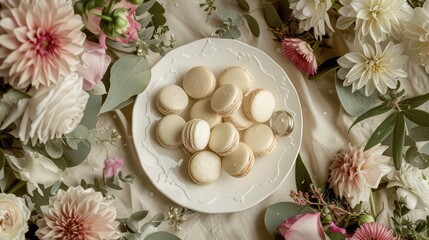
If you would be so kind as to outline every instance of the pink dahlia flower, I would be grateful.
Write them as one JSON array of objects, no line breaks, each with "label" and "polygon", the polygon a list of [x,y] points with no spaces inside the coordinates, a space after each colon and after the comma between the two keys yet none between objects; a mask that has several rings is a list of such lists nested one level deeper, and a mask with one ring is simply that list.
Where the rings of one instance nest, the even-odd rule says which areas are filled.
[{"label": "pink dahlia flower", "polygon": [[354,234],[350,240],[369,240],[367,239],[376,240],[394,240],[398,239],[392,234],[394,234],[392,229],[389,229],[384,225],[378,222],[370,222],[372,223],[367,223],[362,225],[356,230]]},{"label": "pink dahlia flower", "polygon": [[84,50],[82,46],[86,36],[80,31],[83,26],[82,18],[74,13],[71,1],[61,0],[23,0],[15,2],[11,1],[1,0],[0,2],[3,9],[0,12],[0,75],[7,76],[7,80],[15,89],[25,89],[31,85],[38,89],[40,85],[49,87],[56,84],[62,76],[68,76],[76,70],[76,65],[80,63],[78,55]]},{"label": "pink dahlia flower", "polygon": [[118,174],[120,170],[124,163],[124,160],[121,158],[116,157],[114,158],[109,158],[104,161],[104,166],[103,171],[104,177],[108,178],[114,176]]},{"label": "pink dahlia flower", "polygon": [[66,191],[60,189],[56,196],[51,197],[49,201],[49,205],[40,207],[44,216],[37,221],[38,229],[35,234],[42,240],[57,240],[95,239],[103,240],[110,239],[118,239],[120,235],[117,229],[119,223],[115,221],[117,213],[112,201],[105,200],[100,192],[96,192],[91,188],[86,190],[80,186],[76,187],[71,187]]},{"label": "pink dahlia flower", "polygon": [[337,196],[344,197],[353,209],[360,201],[368,201],[370,196],[371,188],[377,188],[380,182],[381,178],[391,171],[392,167],[389,165],[390,157],[384,156],[381,154],[388,148],[385,146],[377,145],[367,151],[363,151],[363,148],[358,148],[349,144],[335,156],[333,161],[330,163],[329,168],[330,173],[328,181],[330,182],[330,186],[334,191]]},{"label": "pink dahlia flower", "polygon": [[282,42],[282,49],[284,56],[301,71],[313,75],[317,72],[317,60],[313,50],[306,41],[296,38],[284,38]]}]

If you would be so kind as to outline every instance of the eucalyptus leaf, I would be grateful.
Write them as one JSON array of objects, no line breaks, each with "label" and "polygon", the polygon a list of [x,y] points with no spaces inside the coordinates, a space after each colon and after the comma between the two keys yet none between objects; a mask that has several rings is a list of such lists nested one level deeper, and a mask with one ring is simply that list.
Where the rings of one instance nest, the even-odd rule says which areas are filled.
[{"label": "eucalyptus leaf", "polygon": [[119,186],[119,184],[112,182],[108,182],[107,185],[109,187],[116,190],[122,190],[122,188],[123,187]]},{"label": "eucalyptus leaf", "polygon": [[393,131],[393,139],[392,146],[393,156],[392,156],[394,163],[396,169],[399,170],[401,166],[402,160],[402,155],[404,142],[405,132],[405,122],[404,115],[398,113],[396,119],[396,123],[395,127]]},{"label": "eucalyptus leaf", "polygon": [[165,12],[165,11],[164,7],[158,2],[156,0],[152,7],[148,10],[149,13],[154,14],[164,14]]},{"label": "eucalyptus leaf", "polygon": [[2,178],[3,179],[5,175],[4,172],[4,168],[6,161],[6,159],[4,153],[2,149],[0,149],[0,182]]},{"label": "eucalyptus leaf", "polygon": [[241,7],[247,12],[251,11],[250,10],[250,7],[247,1],[245,0],[236,0],[236,1],[240,7]]},{"label": "eucalyptus leaf", "polygon": [[8,109],[9,109],[5,103],[4,102],[0,102],[0,123],[2,123],[5,118],[8,114],[9,113]]},{"label": "eucalyptus leaf", "polygon": [[50,195],[56,195],[61,186],[62,182],[60,181],[56,181],[52,186],[50,190]]},{"label": "eucalyptus leaf", "polygon": [[4,192],[11,187],[16,180],[16,178],[13,171],[9,168],[3,168],[3,176],[4,177],[0,178],[0,192]]},{"label": "eucalyptus leaf", "polygon": [[130,219],[126,221],[126,226],[129,231],[133,233],[139,232],[138,231],[139,227],[138,222],[132,219]]},{"label": "eucalyptus leaf", "polygon": [[64,148],[61,140],[59,139],[54,139],[47,141],[45,145],[44,146],[46,152],[49,156],[50,157],[54,159],[60,158],[63,154],[63,150]]},{"label": "eucalyptus leaf", "polygon": [[365,119],[375,116],[383,114],[391,110],[391,107],[389,107],[385,105],[379,105],[369,110],[358,117],[353,123],[350,127],[348,131],[356,124]]},{"label": "eucalyptus leaf", "polygon": [[6,102],[11,103],[21,99],[27,98],[31,98],[30,97],[29,95],[25,93],[20,91],[13,88],[9,88],[6,93],[3,94],[2,100]]},{"label": "eucalyptus leaf", "polygon": [[129,99],[133,96],[140,93],[145,89],[151,78],[150,67],[147,59],[143,58],[133,55],[128,55],[121,58],[114,63],[111,69],[110,85],[107,97],[100,110],[100,113],[102,113],[110,111],[116,107],[121,103]]},{"label": "eucalyptus leaf", "polygon": [[60,169],[64,171],[67,167],[67,162],[65,158],[63,157],[59,157],[61,158],[54,159],[52,160],[55,165]]},{"label": "eucalyptus leaf", "polygon": [[402,106],[407,106],[410,108],[415,108],[423,104],[429,100],[429,93],[426,94],[414,97],[400,101],[399,104],[403,109],[404,107]]},{"label": "eucalyptus leaf", "polygon": [[88,92],[92,95],[102,95],[107,94],[106,88],[103,82],[101,81],[100,81]]},{"label": "eucalyptus leaf", "polygon": [[138,6],[135,12],[136,16],[138,16],[142,15],[147,12],[148,12],[149,9],[155,4],[156,0],[150,0],[148,1],[147,1],[143,3]]},{"label": "eucalyptus leaf", "polygon": [[168,232],[163,231],[159,231],[150,234],[143,239],[146,240],[180,240],[180,238],[175,235],[172,234]]},{"label": "eucalyptus leaf", "polygon": [[290,202],[280,202],[275,204],[268,207],[265,213],[264,219],[266,228],[270,234],[274,236],[276,233],[276,228],[282,223],[286,220],[298,214],[305,213],[313,213],[316,211],[311,208],[306,206],[299,206],[294,203]]},{"label": "eucalyptus leaf", "polygon": [[378,100],[377,94],[374,94],[368,97],[361,91],[357,91],[352,94],[352,86],[346,86],[348,87],[343,86],[343,81],[336,79],[335,83],[338,96],[342,106],[347,113],[352,116],[358,116],[365,113],[370,109],[373,108]]},{"label": "eucalyptus leaf", "polygon": [[152,19],[152,15],[147,15],[149,16],[146,16],[142,18],[137,20],[141,25],[141,29],[144,29],[142,30],[146,29],[149,24],[150,22],[151,24]]},{"label": "eucalyptus leaf", "polygon": [[231,26],[228,31],[224,32],[223,31],[220,35],[221,38],[233,39],[236,39],[240,37],[241,35],[241,33],[237,26]]},{"label": "eucalyptus leaf", "polygon": [[254,37],[259,37],[260,33],[260,30],[259,25],[255,18],[254,18],[249,14],[244,14],[243,16],[246,20],[250,30]]},{"label": "eucalyptus leaf", "polygon": [[290,8],[290,4],[288,0],[278,1],[279,5],[279,10],[277,11],[279,14],[279,15],[283,22],[284,22],[288,21],[292,13],[292,9]]},{"label": "eucalyptus leaf", "polygon": [[393,130],[395,128],[396,120],[398,114],[395,112],[390,115],[376,128],[374,132],[369,139],[365,147],[365,150],[369,149],[376,145],[385,139]]},{"label": "eucalyptus leaf", "polygon": [[282,28],[282,22],[276,10],[270,3],[264,2],[263,4],[264,12],[264,16],[269,27],[279,30]]},{"label": "eucalyptus leaf", "polygon": [[411,128],[409,131],[409,135],[416,141],[429,141],[429,127],[428,127],[416,126],[418,127]]},{"label": "eucalyptus leaf", "polygon": [[152,22],[154,26],[162,26],[162,25],[166,24],[167,21],[164,15],[160,14],[154,14],[152,17]]},{"label": "eucalyptus leaf", "polygon": [[132,219],[138,222],[139,221],[143,219],[147,216],[148,212],[147,210],[143,210],[143,211],[134,212],[130,217],[130,219]]},{"label": "eucalyptus leaf", "polygon": [[138,33],[139,38],[144,41],[149,41],[153,35],[155,29],[154,26],[150,26],[152,27],[149,27],[145,29],[144,29]]},{"label": "eucalyptus leaf", "polygon": [[337,61],[337,59],[340,57],[334,57],[325,61],[321,64],[319,65],[317,69],[317,73],[308,77],[309,80],[315,80],[319,79],[323,77],[332,71],[338,69],[340,66]]},{"label": "eucalyptus leaf", "polygon": [[64,153],[63,156],[67,163],[67,167],[73,167],[78,165],[82,163],[86,158],[89,154],[91,149],[91,145],[87,144],[81,142],[81,143],[78,144],[78,150],[74,150],[64,149]]},{"label": "eucalyptus leaf", "polygon": [[102,96],[98,95],[90,95],[86,106],[84,111],[84,115],[82,119],[81,120],[80,125],[84,125],[87,129],[91,129],[95,128],[98,120],[98,113],[101,107],[102,101]]},{"label": "eucalyptus leaf", "polygon": [[347,237],[343,234],[338,232],[334,232],[328,231],[326,233],[328,237],[332,240],[345,240],[346,238]]},{"label": "eucalyptus leaf", "polygon": [[429,127],[429,112],[426,112],[422,110],[416,109],[408,109],[402,111],[405,116],[408,119],[413,122],[421,126],[428,127]]},{"label": "eucalyptus leaf", "polygon": [[240,19],[240,15],[237,11],[230,9],[222,9],[218,11],[217,10],[216,15],[224,22],[228,22],[232,21],[232,24],[236,24],[239,19]]},{"label": "eucalyptus leaf", "polygon": [[151,223],[154,227],[158,227],[165,219],[165,217],[163,213],[160,213],[156,214],[150,221],[150,225]]},{"label": "eucalyptus leaf", "polygon": [[297,191],[307,192],[311,192],[310,185],[312,184],[312,180],[301,158],[300,154],[298,154],[296,161],[295,171],[295,175],[296,185]]},{"label": "eucalyptus leaf", "polygon": [[112,111],[116,110],[121,109],[127,106],[133,102],[135,101],[136,97],[137,96],[134,96],[121,103],[119,103],[119,105],[112,109]]},{"label": "eucalyptus leaf", "polygon": [[126,240],[141,240],[141,233],[126,233],[125,237],[123,238]]}]

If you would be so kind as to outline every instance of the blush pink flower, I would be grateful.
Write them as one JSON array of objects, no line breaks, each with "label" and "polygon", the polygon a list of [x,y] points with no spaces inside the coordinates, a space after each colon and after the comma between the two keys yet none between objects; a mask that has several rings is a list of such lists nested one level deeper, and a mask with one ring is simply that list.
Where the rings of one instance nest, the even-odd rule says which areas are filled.
[{"label": "blush pink flower", "polygon": [[337,225],[333,222],[329,222],[329,231],[337,233],[346,234],[347,234],[346,230],[343,228],[336,226]]},{"label": "blush pink flower", "polygon": [[317,60],[313,50],[306,41],[296,38],[284,38],[282,42],[282,49],[284,56],[301,71],[313,75],[317,72]]},{"label": "blush pink flower", "polygon": [[106,51],[105,48],[100,47],[100,45],[89,41],[85,41],[83,45],[84,49],[85,49],[81,57],[83,62],[77,66],[77,73],[82,76],[84,81],[83,84],[83,89],[87,91],[92,89],[103,77],[107,70],[111,61],[110,56],[106,55]]},{"label": "blush pink flower", "polygon": [[372,222],[370,223],[366,223],[362,225],[356,230],[354,234],[350,240],[369,240],[367,239],[376,240],[394,240],[398,239],[392,234],[394,234],[392,229],[389,229],[384,225],[378,222]]},{"label": "blush pink flower", "polygon": [[349,144],[345,148],[340,151],[334,158],[329,167],[330,172],[328,180],[336,195],[345,198],[353,209],[360,201],[368,201],[369,199],[371,188],[377,188],[382,177],[389,173],[393,168],[389,165],[391,157],[384,156],[381,154],[388,148],[385,146],[377,145],[370,149],[363,151],[363,148],[358,148]]},{"label": "blush pink flower", "polygon": [[301,240],[305,239],[320,240],[324,240],[325,236],[322,225],[320,219],[320,212],[312,214],[311,213],[299,214],[295,216],[288,219],[277,227],[277,232],[287,240]]},{"label": "blush pink flower", "polygon": [[92,188],[84,190],[80,185],[76,187],[70,187],[67,191],[59,190],[57,194],[49,199],[49,205],[41,207],[43,217],[36,222],[39,228],[36,232],[36,236],[43,240],[58,240],[95,239],[105,240],[103,239],[118,239],[120,235],[117,229],[119,222],[115,221],[117,213],[112,201],[104,199],[100,192],[95,192]]},{"label": "blush pink flower", "polygon": [[104,177],[108,178],[114,176],[118,174],[120,170],[124,163],[124,160],[121,158],[116,157],[114,158],[109,158],[104,161],[104,166],[103,171]]},{"label": "blush pink flower", "polygon": [[0,0],[2,8],[0,12],[0,75],[7,76],[6,81],[17,89],[25,89],[30,86],[34,86],[36,89],[43,85],[49,87],[60,82],[61,76],[67,76],[76,70],[76,65],[80,63],[78,56],[83,50],[82,46],[86,36],[81,31],[83,24],[81,17],[74,13],[71,1],[61,0],[53,0],[49,1],[41,0],[27,0],[17,1],[19,3],[9,4],[14,1]]}]

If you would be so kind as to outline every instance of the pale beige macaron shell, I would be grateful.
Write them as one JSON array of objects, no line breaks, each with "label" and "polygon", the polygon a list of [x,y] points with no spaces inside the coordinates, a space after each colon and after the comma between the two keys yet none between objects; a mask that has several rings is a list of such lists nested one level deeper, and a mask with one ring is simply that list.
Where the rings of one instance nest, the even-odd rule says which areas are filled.
[{"label": "pale beige macaron shell", "polygon": [[249,145],[253,152],[256,157],[262,157],[268,155],[274,148],[276,143],[276,139],[274,134],[270,127],[264,124],[259,123],[252,126],[246,130],[243,134],[243,142]]},{"label": "pale beige macaron shell", "polygon": [[244,130],[248,128],[254,124],[255,122],[250,119],[245,113],[243,104],[243,102],[238,110],[236,110],[232,115],[222,118],[225,120],[224,121],[232,123],[237,129],[238,130]]},{"label": "pale beige macaron shell", "polygon": [[244,107],[246,115],[251,119],[255,121],[260,123],[265,122],[270,119],[270,118],[274,112],[275,106],[275,100],[274,96],[270,91],[265,89],[258,88],[250,91],[246,94],[244,101]]},{"label": "pale beige macaron shell", "polygon": [[188,151],[192,153],[195,152],[205,149],[207,147],[210,137],[210,127],[208,123],[204,120],[200,119],[193,119],[189,121],[188,121],[183,128],[182,133],[182,141],[184,145],[188,150]]},{"label": "pale beige macaron shell", "polygon": [[242,93],[246,93],[252,88],[253,82],[253,78],[249,71],[245,68],[236,66],[226,68],[219,77],[219,85],[231,84],[235,85],[241,89]]},{"label": "pale beige macaron shell", "polygon": [[211,106],[213,110],[222,116],[228,116],[232,114],[240,107],[242,100],[242,93],[240,89],[236,86],[231,84],[225,84],[216,89],[211,98]]},{"label": "pale beige macaron shell", "polygon": [[179,114],[183,112],[186,108],[189,102],[188,96],[185,92],[180,86],[174,85],[167,85],[160,90],[157,95],[156,102],[156,106],[161,113],[165,115],[175,114]]},{"label": "pale beige macaron shell", "polygon": [[210,126],[210,128],[212,128],[222,122],[222,117],[211,108],[210,103],[210,98],[205,98],[194,103],[190,109],[189,115],[190,114],[190,119],[196,119],[194,118],[202,119],[208,122]]},{"label": "pale beige macaron shell", "polygon": [[182,145],[182,132],[184,125],[185,127],[186,122],[181,116],[177,115],[168,115],[161,118],[156,127],[156,137],[158,141],[163,147],[170,148],[176,148]]},{"label": "pale beige macaron shell", "polygon": [[252,151],[248,145],[244,142],[240,142],[236,150],[230,155],[222,158],[222,167],[225,172],[234,177],[244,177],[250,172],[253,167],[254,163],[254,155]]},{"label": "pale beige macaron shell", "polygon": [[215,181],[220,177],[222,169],[222,165],[220,157],[214,153],[210,151],[200,151],[193,155],[190,159],[188,165],[188,172],[191,180],[197,184],[202,185],[206,185],[211,183]]},{"label": "pale beige macaron shell", "polygon": [[211,70],[206,67],[202,66],[196,66],[187,71],[183,79],[183,87],[186,93],[191,97],[195,99],[202,99],[207,97],[211,95],[214,91],[216,87],[216,79],[215,75],[211,71]]},{"label": "pale beige macaron shell", "polygon": [[209,148],[220,156],[226,156],[231,154],[237,148],[240,138],[238,130],[230,123],[225,122],[218,125],[212,129],[209,142]]}]

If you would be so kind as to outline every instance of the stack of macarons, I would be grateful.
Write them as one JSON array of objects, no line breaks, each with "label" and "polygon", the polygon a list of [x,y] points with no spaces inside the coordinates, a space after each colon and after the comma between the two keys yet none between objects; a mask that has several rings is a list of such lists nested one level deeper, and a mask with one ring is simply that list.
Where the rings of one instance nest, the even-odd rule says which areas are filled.
[{"label": "stack of macarons", "polygon": [[181,148],[189,156],[188,171],[190,179],[195,183],[201,185],[207,185],[217,180],[221,175],[222,170],[231,176],[239,178],[247,175],[252,169],[256,158],[267,156],[274,149],[276,142],[275,135],[266,122],[270,119],[275,109],[275,97],[268,89],[253,87],[253,78],[250,72],[242,67],[234,66],[223,69],[217,81],[214,73],[205,66],[197,66],[190,69],[184,74],[182,85],[167,85],[160,89],[156,98],[156,107],[164,116],[157,122],[156,131],[156,137],[160,145],[167,148]]}]

